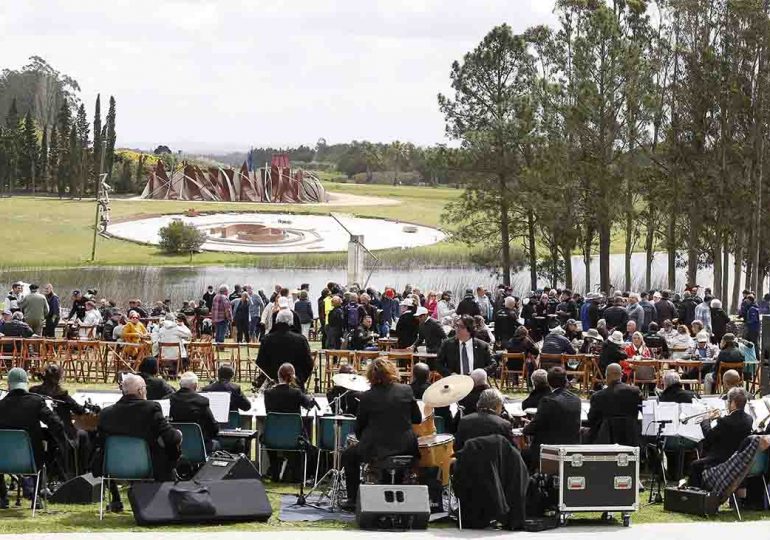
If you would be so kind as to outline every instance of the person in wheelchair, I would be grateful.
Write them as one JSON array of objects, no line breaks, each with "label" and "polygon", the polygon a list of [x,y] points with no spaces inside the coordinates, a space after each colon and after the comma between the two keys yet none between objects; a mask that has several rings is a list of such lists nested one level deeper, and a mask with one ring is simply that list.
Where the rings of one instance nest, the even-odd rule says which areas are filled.
[{"label": "person in wheelchair", "polygon": [[398,383],[399,375],[395,365],[387,359],[379,358],[370,363],[366,375],[371,385],[370,390],[361,394],[355,426],[355,433],[359,443],[346,449],[342,456],[342,463],[345,470],[347,500],[341,507],[348,509],[355,508],[360,482],[360,464],[371,463],[376,466],[386,458],[404,455],[412,456],[415,460],[419,458],[418,442],[411,425],[422,422],[422,416],[410,386]]}]

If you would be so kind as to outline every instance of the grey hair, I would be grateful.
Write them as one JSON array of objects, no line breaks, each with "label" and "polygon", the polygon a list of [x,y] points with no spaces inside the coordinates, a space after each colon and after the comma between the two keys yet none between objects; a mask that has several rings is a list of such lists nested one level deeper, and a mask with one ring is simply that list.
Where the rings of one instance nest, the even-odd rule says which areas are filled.
[{"label": "grey hair", "polygon": [[228,286],[224,284],[223,284],[219,286],[218,291],[221,294],[226,294],[228,291]]},{"label": "grey hair", "polygon": [[281,309],[276,316],[276,323],[285,323],[291,325],[293,322],[293,313],[288,309]]},{"label": "grey hair", "polygon": [[188,371],[182,374],[179,381],[180,387],[185,388],[191,388],[197,386],[198,382],[198,376],[193,372]]},{"label": "grey hair", "polygon": [[722,308],[722,304],[720,300],[718,299],[712,299],[710,305],[711,308],[714,309],[718,309]]},{"label": "grey hair", "polygon": [[477,404],[477,410],[485,409],[495,411],[498,406],[502,406],[503,402],[502,394],[496,389],[491,388],[483,391],[480,395]]},{"label": "grey hair", "polygon": [[547,371],[543,369],[538,369],[533,372],[531,376],[531,380],[534,386],[547,385]]},{"label": "grey hair", "polygon": [[734,403],[738,409],[743,410],[748,400],[748,396],[746,390],[741,387],[734,387],[728,391],[727,395],[727,399],[728,403]]},{"label": "grey hair", "polygon": [[133,374],[125,374],[122,379],[121,388],[123,395],[127,396],[134,395],[138,396],[138,392],[140,387],[144,384],[144,380],[140,376]]},{"label": "grey hair", "polygon": [[631,292],[629,295],[629,299],[634,299],[638,302],[640,300],[640,296],[639,294],[635,292]]},{"label": "grey hair", "polygon": [[510,309],[511,309],[515,308],[516,304],[516,299],[510,296],[505,298],[504,303],[505,308]]},{"label": "grey hair", "polygon": [[676,384],[680,383],[680,375],[674,370],[669,370],[664,373],[663,377],[664,389]]},{"label": "grey hair", "polygon": [[479,386],[487,384],[487,374],[485,370],[480,368],[478,368],[471,371],[470,376],[473,380],[475,386]]}]

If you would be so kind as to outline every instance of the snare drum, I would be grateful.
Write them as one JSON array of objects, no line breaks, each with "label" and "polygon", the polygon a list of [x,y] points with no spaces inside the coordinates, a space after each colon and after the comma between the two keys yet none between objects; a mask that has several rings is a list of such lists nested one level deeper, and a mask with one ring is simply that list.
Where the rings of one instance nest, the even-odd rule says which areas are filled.
[{"label": "snare drum", "polygon": [[453,447],[454,439],[453,435],[443,434],[419,437],[418,442],[419,446],[420,458],[419,466],[424,468],[431,467],[438,467],[441,471],[441,479],[444,486],[449,485],[451,459],[454,453]]},{"label": "snare drum", "polygon": [[529,440],[527,436],[523,433],[523,429],[519,428],[513,428],[512,433],[514,445],[521,451],[523,451],[529,448]]}]

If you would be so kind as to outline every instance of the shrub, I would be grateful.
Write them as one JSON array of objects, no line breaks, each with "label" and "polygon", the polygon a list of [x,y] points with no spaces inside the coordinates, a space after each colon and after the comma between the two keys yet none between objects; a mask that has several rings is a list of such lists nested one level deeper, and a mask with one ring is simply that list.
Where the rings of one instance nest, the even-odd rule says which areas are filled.
[{"label": "shrub", "polygon": [[159,232],[160,238],[160,247],[163,252],[171,254],[190,253],[199,251],[206,239],[205,234],[192,225],[188,225],[179,220],[175,220],[165,227],[161,228]]}]

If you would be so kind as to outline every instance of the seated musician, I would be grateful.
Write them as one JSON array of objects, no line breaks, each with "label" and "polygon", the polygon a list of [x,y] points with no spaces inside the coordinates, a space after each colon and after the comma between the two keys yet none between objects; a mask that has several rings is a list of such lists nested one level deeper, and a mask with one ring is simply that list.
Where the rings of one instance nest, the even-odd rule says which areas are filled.
[{"label": "seated musician", "polygon": [[482,392],[490,388],[487,377],[486,371],[482,369],[474,369],[470,375],[474,382],[474,386],[469,394],[458,402],[458,406],[461,407],[462,412],[458,411],[455,424],[457,423],[462,416],[472,414],[476,412],[477,403]]},{"label": "seated musician", "polygon": [[720,397],[724,400],[726,400],[730,389],[735,388],[739,388],[743,387],[743,382],[741,376],[738,371],[731,369],[724,372],[722,376],[722,387],[723,393]]},{"label": "seated musician", "polygon": [[[100,413],[96,441],[96,450],[92,467],[95,476],[101,476],[102,470],[103,448],[107,437],[113,435],[129,436],[144,439],[149,446],[153,467],[153,474],[156,481],[172,481],[172,472],[180,455],[181,433],[173,428],[163,414],[160,404],[146,399],[146,382],[140,377],[129,373],[123,377],[121,385],[122,398],[113,405],[106,407]],[[109,510],[115,512],[122,512],[123,506],[116,486],[112,481],[109,486],[112,497]]]},{"label": "seated musician", "polygon": [[412,382],[410,383],[415,399],[421,400],[425,391],[431,384],[429,380],[430,376],[430,370],[428,365],[421,362],[419,362],[414,364],[412,371]]},{"label": "seated musician", "polygon": [[[340,396],[342,396],[339,401],[339,408],[340,414],[347,414],[355,416],[357,413],[359,400],[362,392],[352,391],[340,386],[335,385],[326,393],[327,400],[331,407],[334,414],[338,413],[335,400]],[[356,372],[353,366],[346,364],[342,364],[339,368],[339,374],[355,374]]]},{"label": "seated musician", "polygon": [[198,387],[198,376],[192,372],[186,372],[181,375],[179,383],[180,387],[178,391],[170,395],[170,417],[173,422],[186,423],[194,423],[200,426],[207,452],[211,453],[219,449],[219,443],[216,439],[219,431],[219,426],[211,410],[208,398],[197,393]]},{"label": "seated musician", "polygon": [[663,381],[664,389],[657,400],[660,402],[685,403],[691,403],[696,394],[688,390],[684,389],[680,381],[680,376],[675,370],[667,370],[663,376]]},{"label": "seated musician", "polygon": [[747,393],[743,388],[735,387],[728,392],[727,401],[728,415],[717,419],[715,426],[711,428],[711,420],[706,420],[701,425],[705,435],[703,446],[704,451],[701,458],[692,462],[690,466],[689,484],[699,488],[702,484],[702,473],[706,469],[725,462],[741,445],[746,437],[751,434],[753,426],[752,417],[744,411],[748,398]]},{"label": "seated musician", "polygon": [[438,353],[436,363],[437,370],[444,376],[455,374],[469,375],[474,369],[480,368],[490,373],[494,371],[497,365],[492,360],[488,344],[474,337],[475,322],[472,316],[464,315],[454,322],[455,336],[443,341]]},{"label": "seated musician", "polygon": [[157,359],[152,356],[145,357],[140,366],[138,375],[144,379],[146,386],[147,399],[152,400],[156,400],[165,399],[175,392],[174,388],[170,386],[167,382],[158,376],[158,366]]},{"label": "seated musician", "polygon": [[581,408],[580,398],[567,389],[567,378],[565,370],[561,367],[552,367],[547,374],[547,382],[552,390],[551,394],[542,398],[535,416],[523,429],[524,434],[532,437],[532,443],[529,453],[524,456],[530,468],[538,468],[540,449],[541,444],[578,444],[580,440]]},{"label": "seated musician", "polygon": [[[66,460],[68,471],[73,476],[84,473],[89,465],[90,449],[90,443],[88,433],[81,429],[77,429],[73,422],[73,414],[78,415],[86,414],[86,408],[76,402],[60,384],[62,375],[61,368],[55,364],[49,364],[43,374],[43,383],[30,388],[29,393],[47,396],[55,400],[53,404],[53,409],[61,420],[63,424],[65,434],[71,446],[77,453],[77,460],[71,459]],[[63,457],[72,458],[76,457],[71,454]]]},{"label": "seated musician", "polygon": [[[266,412],[300,414],[302,408],[309,409],[314,406],[314,401],[310,396],[306,395],[298,383],[293,364],[285,363],[278,368],[278,384],[264,391],[264,400]],[[296,452],[286,452],[285,456],[287,463],[287,470],[291,478],[301,480],[302,474],[300,455]],[[282,452],[267,451],[270,464],[269,474],[273,481],[279,481],[281,473],[280,459]]]},{"label": "seated musician", "polygon": [[610,364],[607,368],[605,374],[606,387],[591,396],[589,414],[588,412],[589,444],[619,444],[633,446],[639,446],[639,434],[638,415],[642,400],[642,396],[639,388],[621,382],[623,373],[620,364]]},{"label": "seated musician", "polygon": [[[25,430],[29,435],[36,465],[38,469],[42,468],[46,460],[44,453],[44,442],[46,435],[41,423],[47,427],[47,434],[60,444],[64,444],[65,436],[63,424],[58,415],[48,407],[44,397],[28,392],[28,377],[26,371],[17,367],[10,370],[7,376],[8,388],[9,392],[0,402],[0,429]],[[7,490],[3,476],[0,474],[0,508],[8,508]],[[39,489],[45,489],[45,485],[41,485]]]},{"label": "seated musician", "polygon": [[542,369],[537,369],[532,373],[531,380],[533,388],[527,398],[525,398],[521,405],[522,409],[537,408],[542,398],[551,394],[551,389],[548,383],[546,370]]},{"label": "seated musician", "polygon": [[455,435],[454,447],[455,451],[459,451],[467,441],[475,437],[499,434],[513,442],[511,423],[501,417],[503,409],[503,398],[499,391],[490,387],[480,393],[476,406],[476,412],[463,416],[460,420]]},{"label": "seated musician", "polygon": [[247,411],[251,409],[251,403],[244,395],[240,386],[231,382],[235,375],[233,368],[228,364],[223,364],[218,369],[217,376],[217,380],[202,389],[202,392],[230,392],[230,411]]},{"label": "seated musician", "polygon": [[424,344],[428,353],[438,353],[440,347],[442,343],[447,337],[442,325],[436,320],[430,316],[427,308],[420,306],[416,310],[415,315],[419,321],[418,336],[412,348],[417,351],[419,346]]},{"label": "seated musician", "polygon": [[362,394],[355,426],[355,433],[360,443],[345,450],[342,455],[348,499],[344,507],[355,508],[360,480],[360,464],[377,460],[396,455],[404,455],[419,456],[417,440],[411,425],[421,423],[422,416],[410,386],[398,383],[399,378],[396,366],[387,359],[378,358],[368,365],[367,376],[372,388]]},{"label": "seated musician", "polygon": [[294,318],[292,310],[282,309],[277,314],[272,329],[261,342],[256,361],[257,366],[265,373],[257,378],[257,387],[262,385],[265,375],[276,382],[280,382],[278,374],[279,368],[285,363],[292,364],[297,382],[302,389],[313,370],[313,361],[308,341],[303,335],[292,330],[292,326]]}]

